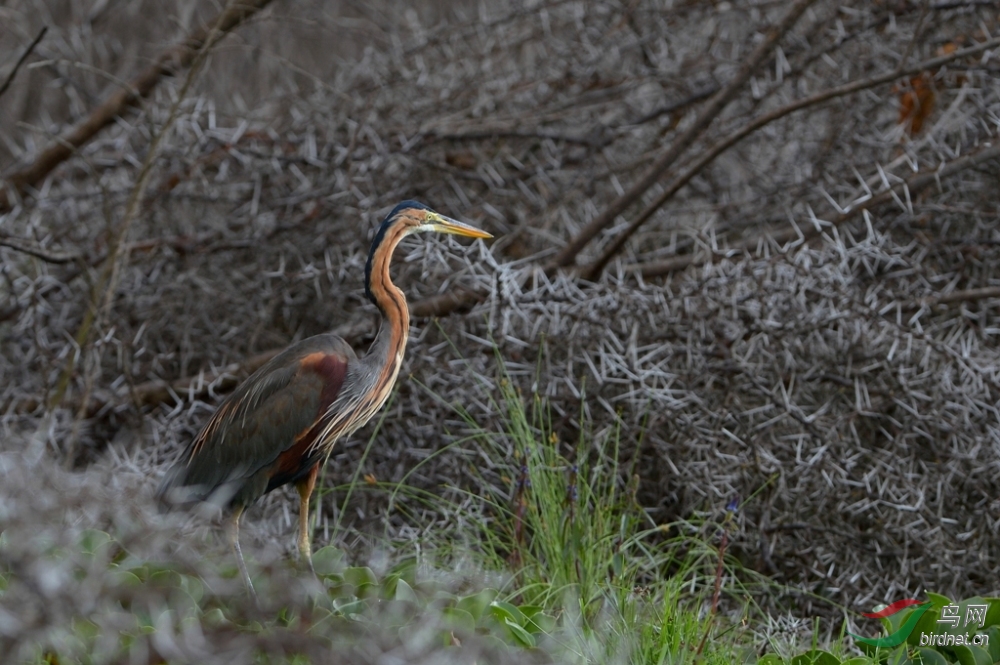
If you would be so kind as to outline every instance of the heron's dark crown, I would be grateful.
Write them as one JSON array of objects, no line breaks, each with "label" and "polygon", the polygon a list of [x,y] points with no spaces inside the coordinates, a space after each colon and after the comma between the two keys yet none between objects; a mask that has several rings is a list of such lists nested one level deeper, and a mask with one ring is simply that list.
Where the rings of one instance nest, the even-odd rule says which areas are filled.
[{"label": "heron's dark crown", "polygon": [[397,219],[399,214],[406,210],[411,209],[433,211],[430,207],[417,201],[407,200],[397,204],[389,214],[383,220],[373,240],[365,267],[365,289],[366,297],[374,304],[378,304],[371,291],[371,279],[374,257],[378,249],[382,244],[388,230]]}]

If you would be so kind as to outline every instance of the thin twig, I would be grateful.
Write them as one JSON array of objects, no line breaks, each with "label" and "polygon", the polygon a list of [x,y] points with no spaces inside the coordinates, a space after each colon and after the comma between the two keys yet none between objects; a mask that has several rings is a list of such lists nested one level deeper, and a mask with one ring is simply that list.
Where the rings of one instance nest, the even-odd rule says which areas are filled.
[{"label": "thin twig", "polygon": [[61,252],[49,250],[27,240],[8,236],[0,236],[0,246],[4,246],[29,255],[33,256],[49,263],[58,264],[65,264],[78,260],[82,255],[78,252]]},{"label": "thin twig", "polygon": [[28,46],[15,64],[13,68],[9,73],[4,82],[0,87],[0,97],[4,94],[11,84],[20,68],[27,58],[32,52],[47,32],[49,26],[43,26],[40,31],[34,39]]},{"label": "thin twig", "polygon": [[925,306],[929,307],[995,298],[1000,298],[1000,287],[995,286],[956,291],[936,296],[930,296],[919,301],[919,306]]},{"label": "thin twig", "polygon": [[461,132],[439,133],[431,133],[425,136],[428,141],[446,140],[451,141],[461,141],[492,140],[500,138],[521,138],[550,140],[585,145],[591,147],[598,148],[606,146],[612,140],[599,130],[577,135],[560,132],[551,132],[539,129],[532,130],[526,129],[492,129],[486,128]]},{"label": "thin twig", "polygon": [[921,36],[923,26],[930,7],[929,0],[925,0],[921,9],[917,24],[911,38],[908,42],[897,69],[900,73],[904,70],[906,63],[910,56],[917,41]]},{"label": "thin twig", "polygon": [[717,84],[711,84],[696,91],[687,97],[678,101],[672,102],[657,108],[627,124],[632,126],[644,124],[650,121],[687,107],[712,95],[718,92],[720,88]]}]

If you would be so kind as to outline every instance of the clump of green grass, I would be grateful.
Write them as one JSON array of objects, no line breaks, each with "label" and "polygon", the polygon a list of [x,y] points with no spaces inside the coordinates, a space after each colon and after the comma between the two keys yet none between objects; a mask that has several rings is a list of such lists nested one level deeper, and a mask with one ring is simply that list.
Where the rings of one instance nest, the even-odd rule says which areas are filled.
[{"label": "clump of green grass", "polygon": [[618,430],[599,437],[590,433],[581,407],[577,442],[562,442],[554,432],[545,399],[535,393],[525,398],[505,375],[501,360],[494,409],[504,417],[500,431],[480,427],[472,414],[461,412],[474,434],[464,444],[480,446],[486,457],[499,463],[492,480],[480,476],[459,519],[466,544],[474,542],[473,553],[482,568],[509,573],[499,594],[507,602],[554,618],[553,626],[532,643],[558,654],[560,661],[587,663],[741,662],[751,654],[742,624],[753,610],[751,601],[736,588],[736,609],[720,621],[718,611],[722,581],[736,579],[738,566],[724,557],[725,523],[707,531],[721,537],[721,543],[702,538],[706,528],[675,529],[652,523],[636,500],[638,480],[631,465],[623,466]]}]

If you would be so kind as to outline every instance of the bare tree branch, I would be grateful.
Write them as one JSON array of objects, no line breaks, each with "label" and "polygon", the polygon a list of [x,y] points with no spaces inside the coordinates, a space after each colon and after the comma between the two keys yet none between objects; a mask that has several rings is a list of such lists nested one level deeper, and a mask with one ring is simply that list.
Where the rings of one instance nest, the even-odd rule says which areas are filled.
[{"label": "bare tree branch", "polygon": [[902,77],[937,68],[954,60],[975,55],[1000,45],[1000,37],[975,46],[919,63],[901,71],[895,71],[842,85],[813,95],[774,110],[752,121],[702,154],[685,172],[669,184],[661,194],[652,202],[605,248],[600,257],[579,272],[582,278],[593,281],[607,264],[622,248],[628,239],[686,184],[725,151],[759,129],[794,112],[816,105],[829,100],[888,83]]},{"label": "bare tree branch", "polygon": [[[803,228],[792,226],[775,232],[755,235],[740,243],[726,253],[734,255],[753,251],[763,241],[780,245],[799,239],[807,241],[822,235],[825,226],[838,226],[853,219],[863,212],[889,202],[905,190],[911,194],[963,171],[990,160],[1000,158],[1000,146],[985,145],[972,153],[955,159],[939,167],[922,171],[843,213],[826,224]],[[702,265],[714,259],[712,254],[698,253],[674,257],[666,260],[632,265],[630,269],[640,272],[644,278],[657,277],[692,266]]]},{"label": "bare tree branch", "polygon": [[5,177],[7,185],[0,193],[0,213],[9,210],[14,200],[29,188],[37,186],[54,169],[128,108],[135,105],[152,91],[164,75],[170,75],[190,66],[213,32],[220,38],[237,27],[260,10],[269,4],[271,0],[241,0],[227,7],[222,13],[203,27],[196,29],[180,43],[161,53],[149,67],[129,82],[127,87],[119,88],[102,104],[83,120],[40,152],[32,164]]},{"label": "bare tree branch", "polygon": [[[205,397],[210,391],[227,392],[237,385],[239,377],[249,375],[281,350],[273,349],[212,373],[202,373],[170,382],[154,381],[136,386],[130,401],[138,407],[151,406],[171,401],[176,396]],[[863,211],[892,201],[894,195],[907,188],[912,193],[989,160],[1000,158],[1000,146],[983,148],[974,153],[957,159],[939,168],[922,172],[844,213],[829,224],[838,226],[854,218]],[[466,307],[471,307],[483,299],[484,295],[465,289],[460,289],[453,292],[431,297],[412,303],[410,309],[414,317],[444,316]],[[654,263],[632,266],[646,278],[659,276],[712,260],[714,256],[690,254]],[[733,250],[734,254],[751,251],[764,238],[780,244],[800,238],[808,240],[819,236],[823,229],[800,230],[789,228],[772,234],[754,237],[742,243]],[[927,306],[1000,297],[1000,287],[984,287],[927,298],[918,304]],[[371,329],[362,321],[341,326],[335,331],[353,345],[358,344]],[[13,406],[13,411],[22,412],[38,409],[38,400],[26,399]],[[86,407],[89,413],[95,414],[110,404],[100,401],[94,401]]]},{"label": "bare tree branch", "polygon": [[[85,404],[78,400],[66,400],[64,404],[78,412],[79,417],[92,417],[108,408],[119,408],[130,403],[137,408],[148,407],[170,402],[176,399],[201,399],[213,392],[226,393],[235,388],[242,379],[251,374],[283,349],[275,348],[252,356],[240,362],[234,362],[220,369],[173,380],[153,380],[134,386],[128,394],[115,399],[103,398],[88,398]],[[451,292],[418,300],[409,305],[413,318],[427,318],[446,315],[474,305],[483,299],[482,295],[466,289],[458,289]],[[357,317],[354,321],[340,326],[333,331],[353,346],[360,345],[373,330],[367,317]],[[45,405],[45,400],[37,397],[27,397],[6,405],[0,410],[18,413],[32,413]]]},{"label": "bare tree branch", "polygon": [[766,58],[770,56],[775,45],[796,22],[801,15],[815,0],[797,0],[778,24],[771,28],[766,37],[748,57],[731,81],[709,100],[694,122],[680,134],[644,175],[623,194],[614,200],[605,210],[582,229],[556,256],[548,267],[549,270],[573,264],[579,252],[599,233],[608,226],[646,191],[655,184],[680,155],[700,137],[722,110],[733,98]]}]

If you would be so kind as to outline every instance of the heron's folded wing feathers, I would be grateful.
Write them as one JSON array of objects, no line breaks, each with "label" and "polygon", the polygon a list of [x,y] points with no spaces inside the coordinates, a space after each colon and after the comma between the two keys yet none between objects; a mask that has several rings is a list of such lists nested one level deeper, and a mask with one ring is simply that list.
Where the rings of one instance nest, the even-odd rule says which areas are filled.
[{"label": "heron's folded wing feathers", "polygon": [[[348,363],[356,361],[353,349],[336,335],[319,335],[293,345],[264,365],[227,398],[187,449],[176,466],[169,472],[158,494],[173,503],[211,499],[225,504],[244,494],[247,502],[257,498],[267,488],[266,475],[261,487],[260,473],[296,444],[297,438],[308,431],[341,390]],[[248,481],[255,487],[243,487]]]}]

